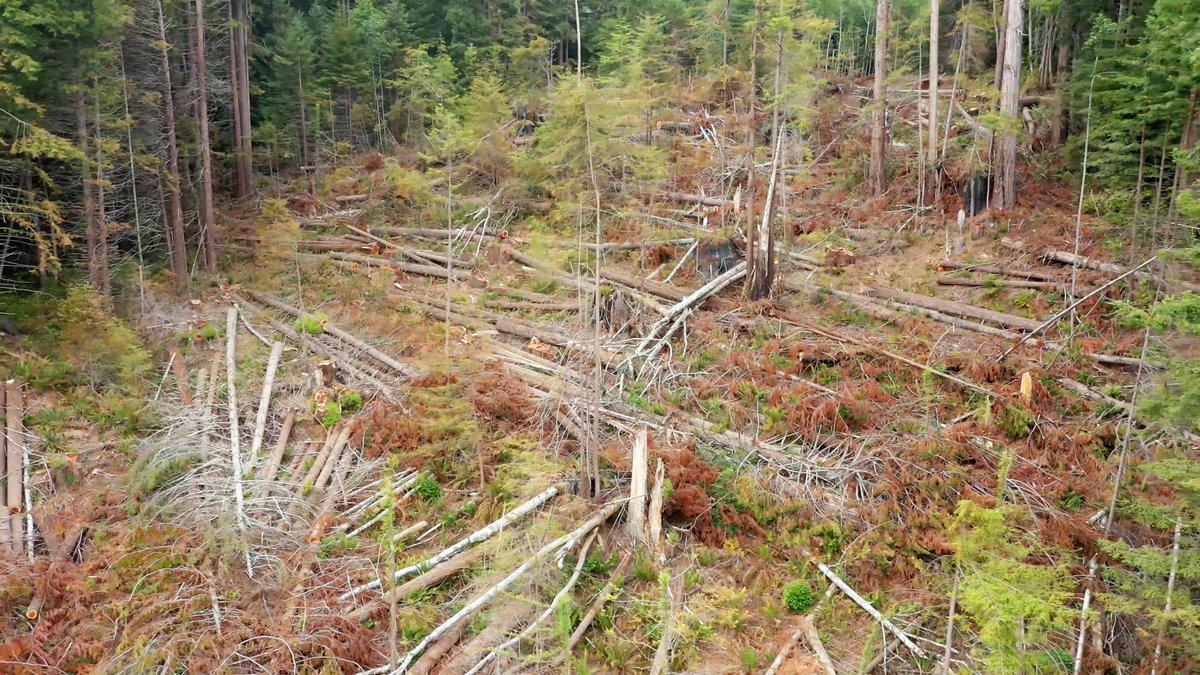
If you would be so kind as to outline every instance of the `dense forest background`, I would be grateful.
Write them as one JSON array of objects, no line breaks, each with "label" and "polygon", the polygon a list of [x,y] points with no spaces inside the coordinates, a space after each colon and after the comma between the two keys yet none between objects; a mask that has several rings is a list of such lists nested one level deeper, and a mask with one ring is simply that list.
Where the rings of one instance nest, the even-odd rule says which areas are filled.
[{"label": "dense forest background", "polygon": [[[552,193],[545,178],[563,168],[552,151],[522,164],[501,157],[498,144],[541,128],[538,146],[558,144],[552,135],[578,94],[618,105],[606,115],[624,131],[639,114],[650,127],[661,111],[692,98],[696,110],[708,104],[700,90],[721,90],[712,100],[745,107],[746,83],[753,74],[762,100],[757,117],[801,129],[831,92],[826,83],[870,78],[878,61],[891,81],[928,71],[931,55],[942,87],[969,93],[971,111],[990,134],[985,144],[944,143],[930,164],[957,180],[1004,160],[994,149],[1021,135],[1022,159],[1040,166],[1055,162],[1080,177],[1085,143],[1090,138],[1086,171],[1110,208],[1135,213],[1156,208],[1194,221],[1198,203],[1190,188],[1195,167],[1200,8],[1185,0],[1016,3],[1022,26],[1017,65],[1021,115],[1005,110],[1001,96],[1007,8],[1000,2],[810,2],[599,2],[567,3],[502,1],[398,2],[66,2],[22,0],[5,4],[0,49],[0,118],[5,279],[18,269],[55,276],[64,262],[92,259],[94,285],[113,273],[107,262],[175,256],[173,268],[180,281],[200,263],[211,273],[216,267],[215,201],[244,200],[271,181],[368,151],[435,164],[464,160],[484,169],[495,184],[515,175],[529,192]],[[872,147],[840,158],[862,169],[846,175],[880,191],[867,157],[883,154]],[[924,161],[921,153],[890,148],[888,173],[895,176],[898,164]],[[579,64],[587,94],[569,92]],[[786,70],[782,88],[774,87],[776,70]],[[751,121],[765,137],[772,126]],[[875,40],[881,24],[890,40]]]}]

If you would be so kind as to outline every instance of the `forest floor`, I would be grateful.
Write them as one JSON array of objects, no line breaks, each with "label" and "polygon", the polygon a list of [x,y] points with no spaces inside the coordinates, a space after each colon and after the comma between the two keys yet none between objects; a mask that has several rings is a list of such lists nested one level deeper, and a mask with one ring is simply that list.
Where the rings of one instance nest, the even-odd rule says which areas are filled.
[{"label": "forest floor", "polygon": [[[1021,336],[1066,308],[1073,269],[1042,257],[1045,250],[1075,251],[1075,197],[1068,186],[1029,175],[1018,211],[973,219],[960,249],[946,253],[959,201],[950,187],[932,215],[915,216],[908,193],[867,200],[838,185],[837,167],[821,163],[791,188],[777,291],[770,302],[744,303],[738,282],[693,307],[685,300],[706,281],[694,263],[679,264],[691,241],[643,247],[645,240],[719,240],[701,232],[694,204],[648,203],[656,224],[606,230],[606,243],[630,243],[603,258],[600,353],[595,351],[591,259],[574,237],[514,221],[502,231],[481,216],[446,237],[399,217],[381,165],[367,157],[313,196],[277,188],[291,210],[229,219],[226,275],[192,302],[175,300],[156,279],[146,284],[137,331],[155,366],[149,393],[131,404],[63,393],[35,343],[40,317],[27,316],[3,349],[31,366],[8,373],[32,385],[26,420],[37,440],[34,519],[41,537],[33,562],[6,559],[0,597],[0,669],[15,672],[350,672],[405,664],[420,672],[599,672],[763,673],[785,651],[776,673],[867,672],[929,672],[944,652],[961,500],[1019,503],[1030,515],[1020,532],[1070,555],[1072,577],[1083,579],[1110,499],[1115,457],[1137,387],[1144,336],[1116,325],[1102,301],[1141,292],[1150,284],[1115,284],[1077,308],[1072,345],[1066,316],[1000,360]],[[630,477],[638,430],[648,431],[646,487],[661,489],[663,528],[630,526]],[[1085,215],[1078,253],[1102,264],[1129,265],[1110,225]],[[594,418],[599,431],[601,489],[585,499],[579,464]],[[690,312],[678,331],[648,360],[646,336],[679,305]],[[258,407],[274,342],[283,345],[262,424]],[[1118,276],[1110,269],[1082,269],[1076,297]],[[955,668],[969,664],[972,642],[959,635],[950,650]],[[705,210],[709,220],[737,215],[730,205]],[[1150,534],[1117,522],[1130,543]],[[818,642],[798,630],[810,619]]]}]

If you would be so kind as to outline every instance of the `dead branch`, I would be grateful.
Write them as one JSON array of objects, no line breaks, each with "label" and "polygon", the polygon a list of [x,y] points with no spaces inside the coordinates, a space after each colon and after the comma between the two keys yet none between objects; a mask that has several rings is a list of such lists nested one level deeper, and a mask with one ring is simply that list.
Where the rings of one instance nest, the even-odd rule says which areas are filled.
[{"label": "dead branch", "polygon": [[817,562],[817,566],[824,575],[844,593],[890,632],[915,655],[921,658],[926,658],[925,652],[913,642],[908,635],[901,631],[855,591],[825,564]]},{"label": "dead branch", "polygon": [[346,614],[346,619],[357,623],[368,619],[382,607],[392,602],[400,602],[417,593],[436,586],[468,569],[483,557],[484,547],[464,551],[427,572],[410,580]]},{"label": "dead branch", "polygon": [[939,270],[965,270],[988,274],[1020,278],[1038,281],[1051,282],[1056,280],[1055,275],[1033,270],[1026,270],[988,265],[963,263],[947,260],[943,260],[936,263]]},{"label": "dead branch", "polygon": [[985,280],[966,279],[955,277],[939,276],[934,280],[936,284],[944,286],[987,287],[1003,287],[1062,291],[1065,287],[1062,282],[1050,282],[1023,280],[989,279]]}]

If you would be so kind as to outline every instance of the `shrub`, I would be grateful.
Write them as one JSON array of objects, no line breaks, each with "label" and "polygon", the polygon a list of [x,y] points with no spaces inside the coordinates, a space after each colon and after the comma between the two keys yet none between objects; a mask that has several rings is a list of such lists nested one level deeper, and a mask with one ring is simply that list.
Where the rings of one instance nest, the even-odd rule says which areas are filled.
[{"label": "shrub", "polygon": [[436,479],[431,476],[424,476],[418,480],[415,489],[416,494],[425,501],[434,501],[443,497],[443,491]]},{"label": "shrub", "polygon": [[327,428],[331,428],[341,421],[343,410],[340,403],[331,401],[327,405],[325,413],[321,423]]},{"label": "shrub", "polygon": [[796,582],[787,586],[784,591],[783,597],[783,601],[785,605],[791,612],[799,614],[804,612],[811,608],[814,603],[814,597],[813,592],[809,584],[805,582]]},{"label": "shrub", "polygon": [[71,288],[64,299],[57,304],[51,323],[51,331],[57,339],[57,352],[81,377],[81,383],[101,389],[113,387],[132,393],[140,389],[142,378],[150,372],[152,361],[148,353],[140,347],[137,334],[123,322],[108,315],[101,299],[90,287],[79,285]]},{"label": "shrub", "polygon": [[360,392],[352,391],[345,394],[338,402],[343,413],[352,413],[360,411],[363,408],[364,402]]}]

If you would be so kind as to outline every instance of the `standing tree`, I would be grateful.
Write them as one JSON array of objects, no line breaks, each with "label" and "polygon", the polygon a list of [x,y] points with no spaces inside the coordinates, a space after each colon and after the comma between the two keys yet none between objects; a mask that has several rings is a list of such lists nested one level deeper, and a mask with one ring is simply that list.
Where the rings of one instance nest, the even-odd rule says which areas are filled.
[{"label": "standing tree", "polygon": [[1019,114],[1020,71],[1021,65],[1021,40],[1023,21],[1022,0],[1006,0],[1005,14],[1004,55],[1001,88],[1000,112],[1003,125],[1000,131],[998,152],[995,158],[993,203],[1004,209],[1010,209],[1016,206],[1017,143],[1017,131],[1020,125]]},{"label": "standing tree", "polygon": [[203,237],[205,269],[210,274],[215,274],[217,270],[217,257],[213,195],[211,146],[209,128],[207,95],[208,91],[205,35],[203,5],[205,0],[195,0],[194,33],[194,42],[192,52],[192,74],[195,79],[197,98],[196,104],[200,163],[201,201],[201,218]]},{"label": "standing tree", "polygon": [[236,187],[235,196],[239,199],[248,198],[253,191],[253,155],[252,146],[247,45],[248,41],[249,19],[247,8],[248,0],[229,0],[230,79],[233,95],[234,124],[236,168]]},{"label": "standing tree", "polygon": [[886,112],[886,87],[889,27],[891,4],[890,0],[878,0],[876,16],[876,35],[874,65],[874,97],[872,119],[871,150],[868,177],[871,193],[877,196],[883,194],[886,188],[885,161],[885,150],[888,140],[885,124]]},{"label": "standing tree", "polygon": [[924,200],[924,205],[932,205],[936,203],[940,190],[938,158],[938,145],[939,135],[937,131],[938,109],[939,47],[939,0],[930,0],[929,86],[928,124],[926,170],[923,176],[924,185],[921,192]]},{"label": "standing tree", "polygon": [[181,203],[181,180],[180,176],[174,100],[169,53],[170,45],[167,38],[162,0],[155,0],[158,36],[157,45],[161,54],[163,98],[162,104],[165,124],[167,161],[166,189],[168,204],[166,215],[170,259],[176,291],[181,295],[187,294],[188,276],[186,241],[184,229],[184,218]]}]

